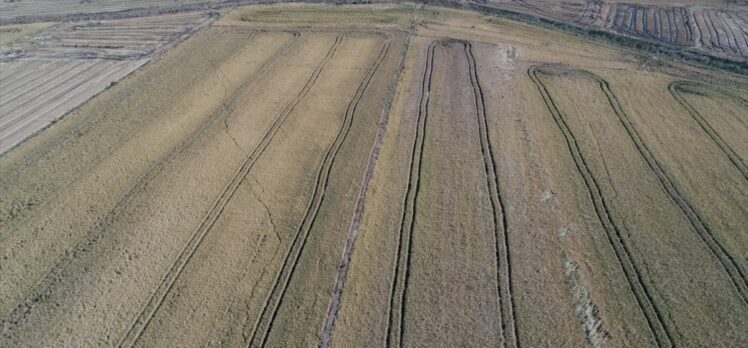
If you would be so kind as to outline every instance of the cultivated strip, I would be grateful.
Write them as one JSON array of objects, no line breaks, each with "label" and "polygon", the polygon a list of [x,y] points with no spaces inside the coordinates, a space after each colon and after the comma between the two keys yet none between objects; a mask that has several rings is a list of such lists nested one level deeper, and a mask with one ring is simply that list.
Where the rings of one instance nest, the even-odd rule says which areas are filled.
[{"label": "cultivated strip", "polygon": [[416,200],[420,186],[420,179],[425,136],[434,59],[434,52],[437,41],[433,41],[427,49],[426,64],[422,81],[420,100],[415,138],[412,146],[410,159],[407,190],[404,198],[395,263],[388,316],[388,327],[385,343],[386,347],[401,347],[404,335],[404,322],[405,301],[410,261],[410,256],[412,252],[412,232],[415,222]]},{"label": "cultivated strip", "polygon": [[369,66],[365,75],[359,85],[356,93],[346,108],[344,120],[333,143],[328,149],[323,161],[317,173],[315,188],[304,217],[296,232],[294,239],[285,258],[282,266],[276,278],[271,291],[263,306],[261,313],[253,329],[250,340],[246,343],[248,347],[264,347],[269,339],[274,323],[291,279],[297,266],[311,229],[315,222],[324,198],[329,181],[331,170],[338,152],[348,136],[357,107],[371,80],[389,50],[391,40],[387,37],[383,42],[378,56]]},{"label": "cultivated strip", "polygon": [[260,142],[247,157],[231,181],[207,214],[200,225],[194,232],[190,240],[177,258],[157,289],[153,293],[138,317],[132,324],[125,335],[118,344],[119,347],[132,347],[137,341],[162,303],[164,299],[202,241],[218,219],[226,206],[257,160],[262,154],[278,130],[299,103],[307,94],[317,80],[322,70],[331,59],[343,38],[338,35],[326,56],[315,69],[300,92],[286,105],[265,134]]},{"label": "cultivated strip", "polygon": [[499,301],[499,310],[501,317],[501,334],[503,339],[502,346],[515,347],[521,347],[516,322],[516,307],[513,295],[514,289],[512,281],[512,275],[509,233],[504,200],[501,194],[496,162],[488,128],[483,92],[479,79],[474,55],[472,51],[472,43],[463,43],[465,52],[469,65],[469,72],[475,98],[476,112],[476,118],[479,126],[481,150],[484,160],[484,167],[493,215],[497,276],[497,293]]},{"label": "cultivated strip", "polygon": [[742,174],[748,181],[748,168],[745,163],[711,126],[701,114],[683,97],[683,92],[688,92],[690,88],[700,89],[709,92],[719,93],[727,97],[734,99],[744,105],[748,105],[748,102],[738,97],[715,88],[699,83],[687,81],[676,81],[669,84],[668,89],[674,98],[687,110],[689,114],[707,134],[718,147],[723,151],[730,161]]},{"label": "cultivated strip", "polygon": [[397,90],[404,67],[406,54],[410,43],[410,37],[409,35],[407,41],[401,54],[401,59],[396,73],[390,85],[389,93],[385,102],[385,106],[380,119],[374,143],[372,147],[366,169],[357,200],[357,203],[349,230],[348,237],[343,254],[335,287],[331,297],[331,301],[324,326],[322,332],[321,348],[328,348],[332,339],[335,324],[341,304],[341,298],[343,293],[352,256],[357,238],[363,219],[368,188],[374,174],[374,170],[380,154],[389,119],[389,115],[392,104],[392,100]]},{"label": "cultivated strip", "polygon": [[620,229],[613,219],[609,204],[606,200],[581,151],[573,133],[565,121],[565,117],[556,106],[547,88],[542,82],[538,75],[547,70],[554,70],[554,66],[534,66],[528,69],[528,74],[540,93],[547,108],[563,136],[576,167],[587,188],[597,216],[606,233],[609,242],[613,248],[617,259],[623,270],[630,288],[636,299],[638,304],[644,315],[656,342],[659,347],[673,347],[674,345],[670,331],[664,320],[660,309],[655,303],[647,284],[644,280],[640,267],[635,261],[630,250],[630,246],[622,239]]},{"label": "cultivated strip", "polygon": [[167,156],[152,165],[136,182],[104,217],[101,221],[88,232],[86,238],[80,242],[44,275],[25,299],[18,306],[10,316],[7,322],[3,322],[2,332],[8,331],[10,325],[19,323],[33,310],[33,306],[57,283],[61,281],[61,275],[71,262],[88,250],[104,236],[104,232],[113,224],[116,219],[125,209],[146,187],[150,182],[160,174],[167,164],[187,149],[199,138],[199,134],[228,116],[231,110],[226,106],[234,102],[238,97],[241,91],[254,82],[267,71],[269,66],[276,61],[278,57],[285,53],[297,39],[299,35],[295,32],[293,38],[289,40],[259,68],[259,73],[244,81],[231,96],[227,96],[221,108],[216,111],[212,116],[207,118],[188,136],[179,144],[171,150]]}]

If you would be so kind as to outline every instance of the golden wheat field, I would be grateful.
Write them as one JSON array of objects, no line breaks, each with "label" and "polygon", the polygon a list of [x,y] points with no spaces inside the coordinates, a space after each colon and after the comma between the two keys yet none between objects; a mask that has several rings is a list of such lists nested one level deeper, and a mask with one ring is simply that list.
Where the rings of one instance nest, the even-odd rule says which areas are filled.
[{"label": "golden wheat field", "polygon": [[[10,25],[0,66],[0,175],[0,347],[748,347],[748,78],[740,72],[747,46],[735,40],[734,46],[698,44],[698,49],[715,53],[707,63],[676,59],[586,35],[493,13],[407,3],[358,5],[302,4],[257,5],[141,16],[68,21]],[[664,33],[643,27],[676,16],[651,2],[635,7],[591,1],[570,7],[530,1],[507,5],[546,11],[603,11],[610,19],[580,23],[662,42]],[[672,33],[671,51],[700,41]],[[14,4],[6,19],[21,22],[26,4]],[[123,1],[110,1],[99,6],[119,11]],[[735,19],[748,9],[736,5]]]}]

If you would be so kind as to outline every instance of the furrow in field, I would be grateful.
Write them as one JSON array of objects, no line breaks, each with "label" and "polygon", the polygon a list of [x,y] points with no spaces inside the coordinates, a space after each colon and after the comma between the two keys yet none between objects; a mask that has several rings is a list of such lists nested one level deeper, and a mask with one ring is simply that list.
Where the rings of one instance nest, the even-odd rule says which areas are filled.
[{"label": "furrow in field", "polygon": [[476,115],[479,127],[481,150],[484,160],[484,166],[488,190],[492,207],[496,249],[497,285],[497,294],[499,299],[503,344],[509,347],[520,347],[520,339],[516,322],[516,307],[513,294],[514,288],[512,281],[512,271],[510,249],[509,229],[505,212],[505,204],[501,192],[496,162],[494,158],[494,152],[489,133],[483,92],[477,71],[477,67],[471,44],[465,43],[465,52],[469,65],[470,76],[477,110]]},{"label": "furrow in field", "polygon": [[[50,62],[43,67],[47,69],[22,68],[21,70],[27,70],[31,73],[24,74],[23,79],[19,78],[11,84],[7,88],[3,88],[3,105],[14,100],[16,96],[25,94],[29,88],[24,88],[30,85],[33,88],[34,84],[45,85],[80,65],[85,64],[85,61],[75,60],[46,60]],[[21,61],[17,64],[25,65],[25,62]]]},{"label": "furrow in field", "polygon": [[97,71],[89,70],[86,76],[63,94],[48,103],[33,107],[26,113],[6,131],[9,135],[0,139],[0,151],[4,151],[17,145],[18,141],[24,139],[64,114],[63,110],[69,110],[92,97],[95,91],[103,91],[112,81],[116,81],[145,63],[145,61],[126,61],[102,62],[98,64],[103,66]]},{"label": "furrow in field", "polygon": [[[6,91],[3,96],[3,113],[5,117],[0,124],[0,127],[13,120],[12,114],[18,107],[35,98],[66,83],[70,78],[74,78],[79,72],[80,67],[89,68],[93,65],[93,61],[83,60],[72,60],[63,65],[59,71],[54,71],[47,74],[39,74],[33,79],[29,79],[21,83]],[[39,86],[44,86],[44,88],[39,88]]]},{"label": "furrow in field", "polygon": [[278,315],[296,270],[309,237],[310,232],[315,225],[329,185],[331,170],[338,154],[343,144],[346,140],[350,132],[352,123],[361,99],[368,88],[371,80],[389,51],[391,40],[386,38],[381,46],[378,56],[371,62],[359,84],[355,94],[346,108],[343,121],[334,141],[327,150],[322,165],[318,171],[314,191],[304,216],[295,234],[293,242],[286,257],[256,324],[247,346],[257,346],[264,347],[270,338]]},{"label": "furrow in field", "polygon": [[129,347],[134,345],[148,324],[188,262],[223,211],[226,205],[231,199],[238,188],[277,132],[288,117],[294,110],[296,106],[306,95],[315,83],[321,72],[334,54],[343,37],[338,36],[323,60],[316,68],[302,89],[289,103],[277,117],[260,142],[244,161],[239,169],[212,207],[177,258],[159,286],[150,298],[138,317],[118,344],[121,347]]},{"label": "furrow in field", "polygon": [[392,287],[390,293],[390,304],[388,312],[388,323],[386,339],[385,343],[386,347],[398,347],[402,346],[403,332],[405,282],[407,277],[410,255],[412,251],[411,237],[415,218],[415,202],[420,182],[420,172],[424,142],[426,121],[428,117],[428,108],[434,59],[434,50],[438,42],[434,41],[428,46],[425,66],[422,81],[415,138],[411,150],[409,162],[408,184],[404,200],[399,233],[393,276]]},{"label": "furrow in field", "polygon": [[566,122],[565,117],[560,111],[554,102],[547,88],[538,75],[555,68],[546,66],[533,66],[528,70],[528,74],[540,93],[552,117],[563,135],[576,166],[578,172],[582,177],[587,188],[595,209],[596,214],[605,231],[609,241],[615,252],[617,260],[621,265],[630,287],[641,309],[647,320],[650,329],[659,347],[673,347],[672,335],[663,320],[663,315],[655,304],[650,290],[643,279],[642,272],[632,256],[631,248],[622,237],[620,228],[613,218],[609,205],[603,195],[599,185],[584,157],[577,140]]},{"label": "furrow in field", "polygon": [[109,68],[109,64],[104,61],[94,61],[87,65],[82,71],[78,71],[68,79],[62,80],[57,84],[44,91],[33,99],[22,103],[9,111],[13,115],[0,124],[0,132],[4,133],[8,136],[12,136],[18,128],[22,127],[28,122],[33,121],[27,117],[43,108],[47,107],[53,102],[65,97],[81,86],[89,82],[89,77],[99,75]]},{"label": "furrow in field", "polygon": [[3,91],[3,99],[6,91],[9,87],[9,86],[17,84],[19,82],[36,75],[43,75],[47,74],[49,70],[54,69],[58,62],[51,60],[33,60],[29,61],[0,62],[0,66],[7,64],[8,66],[12,65],[12,68],[7,68],[8,70],[12,70],[12,74],[4,74],[0,80],[0,91]]},{"label": "furrow in field", "polygon": [[744,177],[748,180],[748,168],[744,161],[720,135],[709,123],[696,108],[685,99],[683,93],[695,89],[710,92],[719,93],[723,95],[736,100],[740,100],[742,105],[748,105],[748,102],[742,100],[738,97],[715,88],[711,88],[705,85],[698,83],[686,81],[675,81],[668,86],[668,89],[672,95],[688,112],[704,131],[720,148],[725,154],[733,165],[739,170]]}]

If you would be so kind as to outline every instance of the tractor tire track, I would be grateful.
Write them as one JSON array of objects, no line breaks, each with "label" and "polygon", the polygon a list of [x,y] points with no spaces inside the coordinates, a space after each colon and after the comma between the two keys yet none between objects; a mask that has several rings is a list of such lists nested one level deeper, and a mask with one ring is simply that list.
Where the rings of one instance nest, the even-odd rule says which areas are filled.
[{"label": "tractor tire track", "polygon": [[350,228],[339,271],[336,285],[331,296],[331,302],[321,336],[320,348],[329,348],[334,330],[337,317],[340,307],[349,268],[359,231],[363,220],[369,184],[372,180],[387,129],[393,99],[397,90],[405,64],[405,60],[412,35],[411,31],[404,46],[398,68],[391,82],[384,109],[379,122],[376,137],[367,164],[367,168],[363,178]]},{"label": "tractor tire track", "polygon": [[290,48],[300,35],[294,32],[292,37],[267,60],[260,66],[257,73],[242,83],[231,96],[226,96],[222,105],[211,116],[207,118],[190,134],[179,144],[172,149],[168,155],[152,165],[118,201],[114,206],[87,234],[84,240],[75,245],[72,249],[43,276],[30,293],[18,306],[6,320],[2,322],[2,332],[7,332],[11,326],[20,323],[33,309],[34,305],[39,303],[58,282],[62,281],[62,274],[72,262],[98,242],[104,235],[105,231],[115,222],[117,218],[139,194],[143,192],[150,182],[160,174],[164,168],[193,144],[205,130],[228,116],[231,110],[226,106],[233,103],[239,96],[239,92],[256,81],[267,73],[269,67]]},{"label": "tractor tire track", "polygon": [[465,41],[464,46],[465,54],[469,64],[470,77],[475,98],[476,112],[476,120],[479,126],[481,150],[484,160],[484,167],[493,215],[497,276],[497,294],[499,302],[499,310],[501,317],[501,335],[503,339],[502,346],[515,347],[520,347],[520,343],[516,319],[516,306],[513,295],[514,291],[512,280],[512,274],[509,233],[504,200],[501,193],[493,147],[491,142],[485,107],[483,90],[480,84],[476,63],[471,43]]},{"label": "tractor tire track", "polygon": [[553,119],[563,136],[578,172],[582,177],[587,189],[598,219],[606,233],[607,238],[626,277],[631,291],[634,295],[640,308],[643,313],[658,347],[673,347],[674,343],[668,326],[663,319],[664,315],[655,303],[647,284],[643,278],[642,272],[632,256],[629,246],[623,238],[619,227],[612,218],[611,209],[588,165],[574,135],[565,120],[565,116],[559,110],[551,96],[549,91],[538,76],[545,70],[553,70],[558,67],[545,65],[537,65],[528,68],[528,75],[540,93],[545,104]]},{"label": "tractor tire track", "polygon": [[388,324],[385,347],[401,347],[404,335],[403,323],[405,308],[405,301],[410,261],[410,256],[412,252],[412,231],[415,223],[416,201],[420,185],[420,179],[427,119],[434,59],[434,51],[438,41],[432,41],[427,50],[426,63],[422,82],[416,132],[411,152],[407,189],[404,199],[393,277],[388,315]]},{"label": "tractor tire track", "polygon": [[311,230],[314,225],[324,199],[329,181],[333,164],[340,149],[347,138],[358,106],[372,79],[388,52],[391,42],[389,38],[385,37],[377,58],[371,62],[365,75],[360,82],[356,93],[347,106],[344,119],[334,141],[327,150],[323,161],[317,173],[315,188],[304,217],[296,232],[294,239],[285,258],[282,266],[276,278],[271,291],[263,306],[261,313],[252,331],[247,347],[264,347],[269,339],[276,318],[291,280],[295,271]]},{"label": "tractor tire track", "polygon": [[744,305],[748,308],[748,279],[735,259],[713,235],[711,229],[700,214],[691,204],[685,195],[681,191],[672,175],[664,169],[659,161],[644,142],[636,129],[630,121],[620,105],[618,99],[611,90],[608,82],[603,78],[588,71],[581,71],[596,81],[606,96],[615,113],[639,152],[659,181],[663,189],[686,217],[705,245],[717,260],[730,279]]},{"label": "tractor tire track", "polygon": [[322,70],[331,59],[342,40],[342,36],[338,35],[325,57],[315,68],[310,77],[299,92],[284,108],[267,131],[260,142],[242,164],[229,184],[212,207],[172,265],[169,271],[164,277],[159,287],[155,290],[138,316],[120,341],[117,347],[131,347],[136,343],[180,275],[185,266],[220,216],[238,188],[284,122],[316,82]]},{"label": "tractor tire track", "polygon": [[738,156],[734,151],[711,126],[701,114],[685,98],[682,93],[688,92],[687,88],[698,88],[713,93],[719,93],[730,98],[734,99],[744,105],[748,105],[748,102],[741,98],[720,90],[708,86],[700,83],[685,81],[676,81],[669,84],[668,89],[677,102],[683,106],[687,110],[689,114],[707,134],[718,147],[723,151],[730,161],[742,174],[745,179],[748,180],[748,168],[743,159]]}]

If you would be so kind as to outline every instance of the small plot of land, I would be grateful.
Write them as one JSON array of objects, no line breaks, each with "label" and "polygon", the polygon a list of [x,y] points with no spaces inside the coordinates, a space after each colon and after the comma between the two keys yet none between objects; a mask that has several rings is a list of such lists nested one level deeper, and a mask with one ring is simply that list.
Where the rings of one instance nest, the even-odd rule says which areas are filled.
[{"label": "small plot of land", "polygon": [[[237,8],[211,24],[213,15],[192,12],[167,16],[56,24],[32,41],[13,41],[14,55],[3,65],[0,131],[6,139],[84,101],[111,82],[139,69],[0,157],[0,346],[110,346],[365,347],[453,346],[500,347],[745,346],[748,342],[748,144],[748,78],[725,71],[659,59],[654,65],[637,51],[486,14],[412,5],[341,6],[292,4]],[[685,45],[701,36],[680,29],[683,11],[652,4],[608,6],[594,0],[553,7],[548,1],[527,1],[511,4],[584,25],[599,25],[675,45]]]}]

